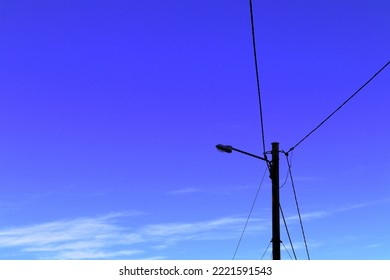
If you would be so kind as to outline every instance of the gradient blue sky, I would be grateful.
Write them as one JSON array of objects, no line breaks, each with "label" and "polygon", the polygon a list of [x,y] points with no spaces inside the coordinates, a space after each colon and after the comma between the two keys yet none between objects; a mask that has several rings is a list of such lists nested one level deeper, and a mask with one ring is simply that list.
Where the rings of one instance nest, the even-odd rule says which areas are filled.
[{"label": "gradient blue sky", "polygon": [[[0,4],[0,250],[0,259],[231,259],[265,168],[264,162],[236,153],[228,155],[216,152],[215,143],[229,144],[252,153],[261,154],[262,150],[248,1],[229,0],[109,1],[38,1],[2,0]],[[288,150],[365,82],[390,59],[390,2],[386,0],[294,1],[254,1],[254,6],[267,150],[271,150],[271,142],[280,142],[281,149]],[[294,177],[310,252],[312,259],[390,259],[390,152],[389,148],[390,68],[386,70],[313,135],[294,150],[292,161]],[[271,240],[270,213],[270,180],[266,176],[245,235],[236,255],[237,259],[260,259]],[[306,258],[290,183],[281,188],[281,201],[299,259]],[[280,181],[284,182],[287,172],[285,159],[281,157]],[[289,248],[288,238],[282,228],[282,241]],[[281,258],[290,259],[284,249]],[[272,254],[269,250],[264,257],[268,260]]]}]

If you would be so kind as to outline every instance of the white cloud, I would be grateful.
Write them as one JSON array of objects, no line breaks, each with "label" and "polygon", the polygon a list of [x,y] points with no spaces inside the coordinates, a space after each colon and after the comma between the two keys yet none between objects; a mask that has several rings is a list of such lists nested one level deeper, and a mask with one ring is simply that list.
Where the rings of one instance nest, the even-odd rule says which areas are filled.
[{"label": "white cloud", "polygon": [[[46,258],[55,259],[100,258],[103,256],[114,256],[108,251],[112,246],[125,245],[129,245],[144,242],[143,238],[139,234],[133,233],[126,233],[124,229],[115,224],[116,219],[130,215],[128,214],[110,214],[104,216],[93,218],[79,218],[71,220],[62,220],[53,222],[21,227],[0,230],[0,245],[3,249],[12,247],[18,249],[19,252],[23,252],[27,255],[43,252]],[[123,250],[115,253],[116,256],[125,254],[132,255],[139,252],[133,250],[129,251]]]},{"label": "white cloud", "polygon": [[[329,216],[333,213],[329,211],[312,211],[314,212],[310,212],[301,214],[301,216],[302,220],[307,221],[311,220],[316,219],[324,218]],[[295,221],[299,220],[299,216],[298,215],[294,215],[287,218],[285,219],[289,221],[290,220]]]},{"label": "white cloud", "polygon": [[[132,213],[117,213],[96,217],[90,217],[62,220],[26,226],[0,229],[0,247],[3,252],[2,257],[7,258],[7,254],[28,259],[111,259],[118,258],[127,259],[131,258],[142,259],[158,259],[169,258],[169,249],[180,243],[185,243],[191,241],[211,241],[234,240],[240,235],[246,221],[246,217],[240,216],[233,216],[193,222],[178,222],[134,225],[130,228],[131,221],[128,220],[132,216],[138,216],[142,213],[136,212]],[[303,213],[302,217],[304,221],[325,218],[338,213],[371,206],[388,201],[387,200],[350,205],[325,211],[318,211]],[[255,217],[250,220],[245,235],[258,234],[270,230],[270,219],[260,219]],[[290,222],[297,222],[299,218],[295,215],[287,218]],[[303,249],[299,245],[295,249]],[[310,248],[314,245],[309,242]]]},{"label": "white cloud", "polygon": [[143,251],[135,250],[128,250],[109,252],[105,251],[89,250],[91,251],[85,250],[75,250],[73,251],[63,251],[59,252],[56,256],[57,259],[110,259],[120,257],[129,257],[140,254]]},{"label": "white cloud", "polygon": [[[163,257],[154,255],[155,250],[161,251],[166,250],[178,243],[190,240],[225,240],[237,237],[246,221],[245,217],[228,217],[191,223],[167,223],[144,225],[134,228],[127,227],[128,221],[122,221],[128,218],[131,214],[117,213],[98,217],[82,218],[63,220],[27,226],[4,229],[0,230],[0,247],[4,251],[11,249],[13,255],[17,254],[27,259],[110,259],[117,258],[158,259]],[[250,234],[268,228],[266,225],[262,227],[249,226],[246,232]],[[252,219],[250,224],[254,223],[259,224],[262,220]]]},{"label": "white cloud", "polygon": [[[217,219],[199,222],[187,223],[169,223],[149,225],[145,226],[142,230],[143,236],[147,236],[148,240],[153,240],[156,244],[153,248],[157,250],[164,250],[169,248],[180,242],[193,241],[219,241],[237,239],[240,235],[247,219],[243,217],[225,217]],[[260,219],[252,218],[245,232],[248,235],[258,234],[267,230],[269,230],[269,222]]]},{"label": "white cloud", "polygon": [[[226,217],[217,219],[206,221],[190,223],[170,223],[151,225],[145,226],[143,229],[143,233],[150,236],[159,237],[179,235],[193,236],[198,237],[205,233],[211,234],[216,231],[218,234],[222,231],[226,233],[229,232],[233,232],[235,233],[242,228],[245,223],[246,219],[241,217]],[[253,218],[252,217],[251,222],[257,222],[261,220]],[[223,239],[223,235],[219,235],[218,239],[219,238]]]},{"label": "white cloud", "polygon": [[[253,186],[248,185],[246,186],[233,186],[221,188],[206,189],[196,188],[192,187],[179,189],[168,192],[169,195],[184,195],[194,193],[206,193],[216,195],[233,195],[238,191],[242,192],[243,191],[251,190],[255,190],[259,187],[257,185],[253,185]],[[268,184],[268,182],[264,182],[263,186],[264,185]]]},{"label": "white cloud", "polygon": [[[315,211],[311,212],[303,213],[301,215],[303,221],[307,221],[315,219],[319,219],[324,218],[340,213],[354,210],[373,206],[384,203],[388,203],[390,199],[381,199],[383,200],[365,202],[361,203],[352,204],[337,208],[330,209],[322,211]],[[288,220],[292,221],[296,220],[300,220],[298,215],[294,215],[287,218],[285,219]]]},{"label": "white cloud", "polygon": [[174,195],[179,195],[193,193],[197,192],[201,192],[203,190],[196,188],[182,188],[184,189],[173,190],[175,191],[171,191],[167,194]]}]

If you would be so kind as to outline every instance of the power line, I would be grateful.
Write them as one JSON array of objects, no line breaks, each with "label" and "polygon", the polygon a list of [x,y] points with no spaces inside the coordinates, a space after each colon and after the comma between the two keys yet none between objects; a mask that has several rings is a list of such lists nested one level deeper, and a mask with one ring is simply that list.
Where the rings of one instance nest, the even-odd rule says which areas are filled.
[{"label": "power line", "polygon": [[263,260],[265,255],[267,252],[272,242],[271,240],[268,245],[261,258],[261,260]]},{"label": "power line", "polygon": [[263,154],[266,159],[265,142],[264,126],[263,119],[263,115],[261,98],[260,85],[257,54],[256,47],[255,29],[254,24],[254,18],[253,13],[252,0],[249,1],[250,8],[251,26],[252,34],[252,38],[254,54],[254,58],[256,74],[257,89],[258,95],[259,106],[260,114],[261,130],[262,134]]},{"label": "power line", "polygon": [[[297,258],[293,245],[292,241],[288,228],[286,221],[281,205],[279,204],[280,209],[284,223],[285,227],[288,237],[290,244],[291,247],[295,258],[296,261],[297,259]],[[285,248],[289,255],[290,255],[291,259],[292,259],[291,255],[290,254],[286,248]]]},{"label": "power line", "polygon": [[268,168],[266,168],[263,175],[260,183],[258,188],[250,210],[243,229],[237,245],[233,256],[232,259],[234,260],[241,242],[246,229],[250,218],[257,200],[257,199],[259,192],[264,180],[266,172]]},{"label": "power line", "polygon": [[381,72],[390,64],[390,61],[389,61],[378,71],[365,83],[356,91],[345,101],[335,110],[318,125],[304,137],[296,144],[291,148],[289,150],[287,153],[288,153],[293,150],[305,140],[313,133],[318,129],[329,119],[347,103],[354,97],[367,85]]},{"label": "power line", "polygon": [[[283,242],[281,240],[281,243],[286,251],[290,257],[291,260],[293,260],[293,259],[290,253]],[[296,261],[296,256],[295,259]]]},{"label": "power line", "polygon": [[294,180],[293,180],[291,164],[288,158],[288,153],[285,153],[286,158],[289,172],[292,186],[293,191],[296,205],[300,223],[302,233],[303,237],[308,260],[310,260],[310,256],[309,254],[307,242],[302,220],[301,216],[300,209],[297,198],[297,196],[295,188]]}]

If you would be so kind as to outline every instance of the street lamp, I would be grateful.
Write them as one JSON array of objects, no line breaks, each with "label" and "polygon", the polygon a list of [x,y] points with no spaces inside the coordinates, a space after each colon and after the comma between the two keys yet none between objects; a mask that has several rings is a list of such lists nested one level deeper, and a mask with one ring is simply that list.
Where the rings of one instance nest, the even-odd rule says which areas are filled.
[{"label": "street lamp", "polygon": [[225,145],[219,144],[217,145],[216,146],[217,150],[222,152],[231,153],[233,152],[231,151],[236,151],[250,156],[253,157],[266,161],[268,163],[270,163],[271,162],[267,159],[250,153],[240,150],[229,145]]},{"label": "street lamp", "polygon": [[270,162],[268,159],[240,150],[229,145],[225,145],[219,144],[215,146],[219,151],[228,153],[232,153],[232,151],[236,151],[249,156],[265,161],[270,165],[270,177],[272,181],[272,234],[273,256],[273,260],[281,260],[280,243],[281,243],[280,236],[280,214],[279,207],[280,209],[279,188],[279,143],[273,141],[272,146],[272,159]]}]

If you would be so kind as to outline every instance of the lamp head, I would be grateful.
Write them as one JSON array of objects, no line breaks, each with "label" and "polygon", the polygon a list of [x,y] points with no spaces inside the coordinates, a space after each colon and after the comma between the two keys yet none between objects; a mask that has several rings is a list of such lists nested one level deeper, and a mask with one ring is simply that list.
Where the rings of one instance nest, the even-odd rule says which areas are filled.
[{"label": "lamp head", "polygon": [[220,144],[216,145],[217,150],[221,152],[232,153],[232,146],[228,145],[225,145]]}]

